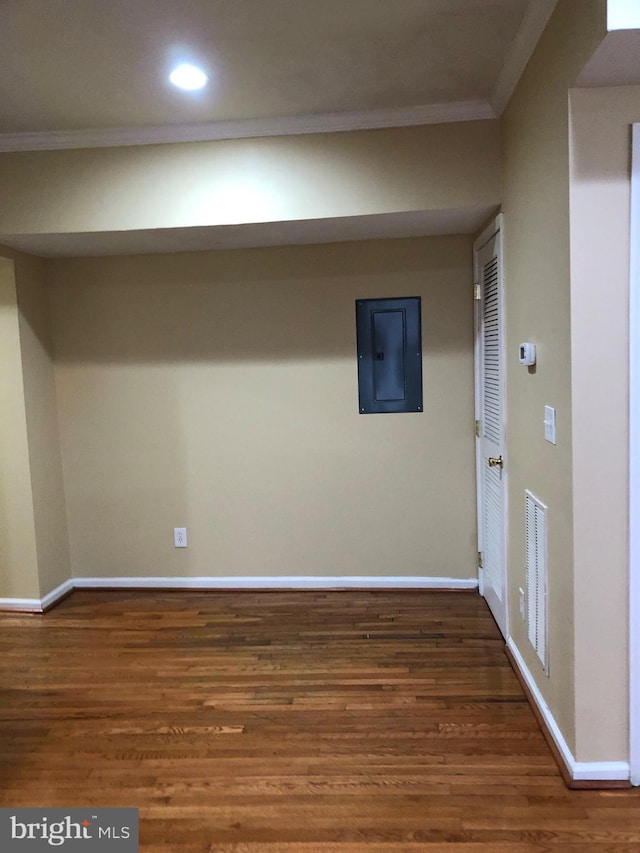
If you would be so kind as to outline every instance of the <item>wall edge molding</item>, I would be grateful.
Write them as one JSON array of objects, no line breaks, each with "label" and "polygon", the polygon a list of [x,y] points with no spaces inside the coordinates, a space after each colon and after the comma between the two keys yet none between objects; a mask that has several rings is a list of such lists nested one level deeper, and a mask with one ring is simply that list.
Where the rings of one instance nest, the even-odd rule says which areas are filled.
[{"label": "wall edge molding", "polygon": [[629,574],[629,601],[628,608],[629,630],[629,738],[631,781],[634,786],[640,785],[640,652],[640,620],[637,615],[640,604],[640,525],[637,520],[640,507],[640,440],[638,436],[640,421],[640,248],[637,241],[640,236],[640,123],[634,123],[632,130],[632,150],[629,283],[629,419],[629,482],[628,546]]},{"label": "wall edge molding", "polygon": [[0,152],[5,152],[114,147],[174,143],[205,142],[233,139],[342,132],[497,119],[496,111],[487,100],[467,101],[372,110],[287,116],[269,118],[221,121],[189,125],[146,127],[128,127],[59,131],[22,132],[0,134]]},{"label": "wall edge molding", "polygon": [[618,761],[577,762],[565,739],[563,734],[512,637],[508,637],[506,645],[509,659],[516,670],[516,674],[526,688],[526,693],[546,737],[555,747],[554,753],[557,761],[565,765],[560,770],[568,787],[581,787],[581,783],[585,783],[585,787],[618,787],[621,782],[625,787],[629,784],[630,770],[629,763]]}]

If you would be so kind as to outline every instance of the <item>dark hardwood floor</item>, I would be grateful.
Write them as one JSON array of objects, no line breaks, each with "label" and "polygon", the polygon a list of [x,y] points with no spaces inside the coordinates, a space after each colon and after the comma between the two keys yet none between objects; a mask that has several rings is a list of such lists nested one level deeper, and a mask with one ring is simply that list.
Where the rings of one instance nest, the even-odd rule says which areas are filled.
[{"label": "dark hardwood floor", "polygon": [[149,853],[293,853],[388,853],[454,851],[470,853],[524,853],[528,851],[640,851],[640,794],[636,791],[568,791],[504,653],[503,642],[482,599],[476,593],[411,592],[181,593],[76,592],[45,616],[0,615],[0,806],[134,806],[140,808],[140,849]]}]

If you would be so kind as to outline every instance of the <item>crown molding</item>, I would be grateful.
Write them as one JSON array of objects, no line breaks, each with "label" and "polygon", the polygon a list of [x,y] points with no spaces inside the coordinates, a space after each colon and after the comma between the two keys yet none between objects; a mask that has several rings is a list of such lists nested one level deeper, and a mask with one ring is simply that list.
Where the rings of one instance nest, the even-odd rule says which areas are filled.
[{"label": "crown molding", "polygon": [[0,152],[93,148],[214,141],[218,140],[341,132],[426,125],[433,124],[495,119],[496,113],[488,101],[465,101],[369,111],[342,112],[253,119],[174,126],[107,128],[102,129],[0,134]]},{"label": "crown molding", "polygon": [[512,43],[490,98],[490,102],[498,116],[502,114],[510,99],[542,34],[554,11],[558,0],[537,0],[537,2],[530,3],[515,38]]}]

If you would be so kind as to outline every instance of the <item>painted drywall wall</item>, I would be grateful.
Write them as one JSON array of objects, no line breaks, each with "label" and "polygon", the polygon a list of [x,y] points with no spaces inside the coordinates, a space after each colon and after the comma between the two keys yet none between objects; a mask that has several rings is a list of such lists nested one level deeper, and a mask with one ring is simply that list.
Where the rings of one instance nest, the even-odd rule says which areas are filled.
[{"label": "painted drywall wall", "polygon": [[576,694],[577,754],[581,760],[601,760],[602,731],[608,731],[609,756],[625,761],[628,750],[628,474],[629,470],[628,351],[630,163],[631,123],[640,121],[640,86],[603,89],[575,90],[571,96],[571,271],[573,412],[574,418],[573,461],[575,568]]},{"label": "painted drywall wall", "polygon": [[38,563],[38,570],[41,595],[45,595],[70,577],[70,567],[67,526],[53,364],[48,300],[45,279],[45,261],[20,253],[12,253],[14,257],[24,393]]},{"label": "painted drywall wall", "polygon": [[[504,244],[506,292],[507,394],[507,438],[509,473],[509,540],[508,545],[511,633],[574,755],[577,746],[574,695],[575,691],[571,383],[571,347],[568,90],[606,32],[606,3],[589,0],[561,0],[503,116],[503,206],[505,217]],[[519,613],[518,587],[525,587],[525,540],[524,489],[529,489],[548,506],[549,620],[550,673],[546,677],[527,636],[526,627]],[[531,340],[537,344],[538,365],[533,373],[518,364],[518,343]],[[553,446],[544,440],[544,405],[557,409],[557,444]],[[619,740],[603,736],[599,746],[607,758]]]},{"label": "painted drywall wall", "polygon": [[[452,237],[123,258],[58,260],[48,263],[58,398],[73,575],[77,577],[154,576],[424,576],[468,578],[476,576],[476,544],[473,418],[473,347],[470,237]],[[359,415],[358,411],[355,317],[356,298],[421,295],[423,304],[424,414]],[[173,548],[173,527],[188,527],[189,548]]]},{"label": "painted drywall wall", "polygon": [[498,121],[477,121],[420,127],[286,137],[118,148],[5,153],[0,155],[0,184],[3,189],[3,204],[0,213],[0,234],[58,233],[167,228],[314,219],[421,210],[443,210],[500,204],[500,145]]},{"label": "painted drywall wall", "polygon": [[0,598],[20,598],[31,599],[40,597],[35,529],[26,417],[14,261],[0,256]]}]

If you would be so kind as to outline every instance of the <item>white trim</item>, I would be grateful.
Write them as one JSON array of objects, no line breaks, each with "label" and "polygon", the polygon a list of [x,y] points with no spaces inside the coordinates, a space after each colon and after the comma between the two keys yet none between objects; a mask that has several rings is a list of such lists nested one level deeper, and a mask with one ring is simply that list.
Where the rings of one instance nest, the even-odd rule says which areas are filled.
[{"label": "white trim", "polygon": [[[501,211],[489,222],[473,243],[473,269],[474,283],[479,282],[478,256],[483,247],[491,240],[497,237],[499,273],[499,302],[501,317],[500,356],[502,363],[502,388],[503,402],[502,423],[501,452],[505,462],[502,475],[504,504],[503,523],[503,535],[504,551],[503,555],[504,575],[504,585],[502,593],[504,603],[503,626],[499,626],[505,638],[509,636],[510,629],[508,599],[508,553],[507,549],[509,525],[508,506],[508,458],[506,442],[506,349],[505,326],[504,237],[504,215]],[[476,420],[481,419],[480,403],[481,397],[480,371],[481,353],[480,341],[481,333],[481,309],[482,301],[474,301],[474,404]],[[484,463],[480,438],[476,436],[475,442],[476,458],[476,488],[478,551],[484,552],[483,535],[483,512],[481,503],[482,489],[482,472]],[[479,569],[479,592],[485,597],[483,578],[483,571]],[[497,622],[498,617],[494,614]]]},{"label": "white trim", "polygon": [[[476,299],[475,288],[479,284],[478,275],[478,265],[477,261],[478,247],[493,235],[486,236],[491,230],[494,234],[497,226],[495,217],[473,244],[473,276],[474,298],[474,416],[476,424],[481,420],[480,401],[481,397],[480,390],[480,361],[482,353],[480,343],[482,299]],[[481,444],[476,425],[475,448],[476,504],[476,516],[478,559],[479,592],[484,598],[484,575],[483,570],[480,566],[480,558],[483,548],[483,530],[482,509]]]},{"label": "white trim", "polygon": [[504,214],[501,212],[494,216],[474,241],[474,249],[478,251],[490,240],[497,234],[503,230],[504,224]]},{"label": "white trim", "polygon": [[574,761],[571,769],[573,781],[629,781],[629,764],[625,762],[581,762]]},{"label": "white trim", "polygon": [[507,105],[546,26],[559,0],[538,0],[529,4],[519,29],[506,57],[497,81],[490,98],[491,103],[497,115],[501,115]]},{"label": "white trim", "polygon": [[573,781],[625,781],[629,779],[629,763],[617,761],[597,762],[580,762],[576,761],[552,713],[539,690],[533,677],[511,636],[507,642],[507,646],[514,657],[521,674],[529,689],[537,707],[571,776]]},{"label": "white trim", "polygon": [[41,613],[73,589],[138,589],[241,590],[245,589],[294,590],[402,589],[467,590],[477,590],[478,578],[459,579],[411,576],[395,577],[342,576],[332,577],[302,576],[183,577],[151,577],[73,578],[60,585],[41,599],[11,598],[0,598],[0,610]]},{"label": "white trim", "polygon": [[453,589],[473,590],[478,588],[478,578],[461,579],[422,577],[388,577],[342,576],[332,577],[302,576],[186,577],[128,577],[106,578],[73,578],[73,587],[79,589],[124,588],[164,589],[168,588],[191,589],[264,589],[285,590],[308,589]]},{"label": "white trim", "polygon": [[28,612],[41,613],[43,609],[41,600],[36,598],[0,598],[0,611],[9,611]]},{"label": "white trim", "polygon": [[413,126],[492,119],[498,118],[491,104],[485,101],[458,102],[393,108],[382,110],[343,112],[218,122],[173,126],[108,128],[98,129],[0,134],[0,152],[88,148],[212,141],[230,139],[312,134]]},{"label": "white trim", "polygon": [[43,610],[49,608],[66,595],[73,590],[74,586],[73,580],[69,579],[42,597],[41,602],[41,606]]},{"label": "white trim", "polygon": [[631,781],[633,785],[640,785],[640,124],[634,124],[633,129],[633,145],[631,187],[630,242],[629,342],[629,573],[629,673],[630,695],[630,751]]},{"label": "white trim", "polygon": [[607,5],[607,29],[609,32],[619,30],[640,29],[640,3],[636,0],[608,0]]},{"label": "white trim", "polygon": [[41,598],[0,598],[0,611],[5,610],[23,612],[28,612],[41,613],[53,605],[73,589],[75,585],[73,580],[67,580]]}]

